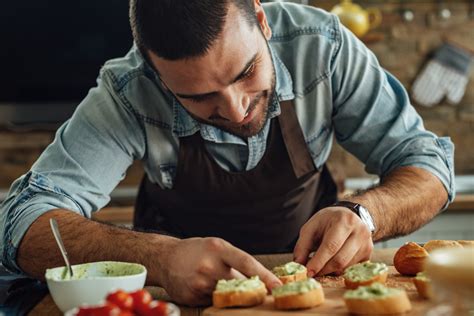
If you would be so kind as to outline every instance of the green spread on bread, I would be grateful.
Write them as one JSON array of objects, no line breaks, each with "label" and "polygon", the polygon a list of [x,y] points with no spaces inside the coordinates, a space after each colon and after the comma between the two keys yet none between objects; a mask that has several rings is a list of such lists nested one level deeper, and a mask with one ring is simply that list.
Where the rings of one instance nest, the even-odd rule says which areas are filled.
[{"label": "green spread on bread", "polygon": [[344,278],[348,279],[355,282],[360,282],[369,280],[378,275],[385,272],[388,272],[388,268],[386,264],[382,263],[376,263],[368,261],[362,263],[356,264],[346,269],[344,273]]},{"label": "green spread on bread", "polygon": [[295,262],[290,262],[283,265],[273,268],[272,272],[277,276],[282,276],[293,275],[297,273],[306,272],[306,270],[305,266]]},{"label": "green spread on bread", "polygon": [[298,294],[306,293],[310,291],[322,287],[317,281],[312,278],[308,279],[304,280],[285,284],[272,290],[272,295],[275,297]]},{"label": "green spread on bread", "polygon": [[415,278],[422,281],[429,282],[430,280],[430,278],[424,273],[426,272],[418,272]]},{"label": "green spread on bread", "polygon": [[258,289],[265,287],[264,283],[260,280],[258,276],[254,276],[249,279],[242,279],[220,280],[218,281],[216,287],[216,292],[237,292],[250,291]]},{"label": "green spread on bread", "polygon": [[402,291],[400,289],[392,288],[387,287],[379,283],[374,283],[368,286],[361,286],[354,290],[347,291],[344,295],[344,298],[351,299],[379,299],[398,294]]}]

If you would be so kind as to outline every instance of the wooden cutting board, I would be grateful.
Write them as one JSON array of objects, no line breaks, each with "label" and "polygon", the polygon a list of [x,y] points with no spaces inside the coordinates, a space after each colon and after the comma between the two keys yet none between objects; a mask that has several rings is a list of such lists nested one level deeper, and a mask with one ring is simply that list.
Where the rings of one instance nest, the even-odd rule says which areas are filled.
[{"label": "wooden cutting board", "polygon": [[[273,304],[273,297],[268,295],[264,303],[258,306],[247,308],[232,308],[222,309],[211,307],[204,310],[203,316],[262,316],[266,315],[273,316],[283,315],[287,316],[292,315],[349,315],[342,297],[345,292],[344,283],[342,277],[323,277],[316,279],[322,284],[325,295],[325,302],[321,305],[311,309],[292,311],[279,311],[274,309]],[[419,297],[410,277],[401,276],[393,267],[389,267],[389,276],[387,282],[387,286],[402,288],[406,290],[412,304],[412,311],[403,315],[425,315],[427,310],[432,306],[429,301]]]}]

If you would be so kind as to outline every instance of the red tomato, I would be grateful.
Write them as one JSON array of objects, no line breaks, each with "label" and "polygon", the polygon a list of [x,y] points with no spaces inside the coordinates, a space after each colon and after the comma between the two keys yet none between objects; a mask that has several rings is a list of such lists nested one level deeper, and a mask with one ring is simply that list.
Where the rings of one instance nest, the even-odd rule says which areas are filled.
[{"label": "red tomato", "polygon": [[81,307],[80,309],[79,307],[78,314],[77,312],[76,316],[90,316],[90,308]]},{"label": "red tomato", "polygon": [[146,290],[143,289],[130,293],[130,295],[133,299],[133,310],[138,313],[143,313],[148,307],[148,306],[152,300],[152,297],[150,293]]},{"label": "red tomato", "polygon": [[152,301],[145,312],[140,315],[147,316],[166,316],[167,314],[167,303],[162,301]]},{"label": "red tomato", "polygon": [[97,307],[93,307],[81,308],[80,309],[77,315],[86,316],[115,316],[119,315],[121,311],[119,307],[113,304],[105,304],[107,305]]},{"label": "red tomato", "polygon": [[131,310],[133,306],[133,299],[131,295],[126,292],[122,290],[119,290],[115,292],[108,295],[106,299],[107,301],[116,305],[121,309]]}]

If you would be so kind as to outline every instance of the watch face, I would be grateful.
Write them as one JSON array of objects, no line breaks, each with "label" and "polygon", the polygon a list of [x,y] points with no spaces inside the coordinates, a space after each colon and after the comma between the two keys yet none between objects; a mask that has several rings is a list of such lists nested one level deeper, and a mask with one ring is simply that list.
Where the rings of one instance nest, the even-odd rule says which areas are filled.
[{"label": "watch face", "polygon": [[375,226],[372,218],[369,212],[363,206],[359,205],[358,207],[359,211],[359,215],[364,222],[368,225],[369,229],[371,232],[375,231]]}]

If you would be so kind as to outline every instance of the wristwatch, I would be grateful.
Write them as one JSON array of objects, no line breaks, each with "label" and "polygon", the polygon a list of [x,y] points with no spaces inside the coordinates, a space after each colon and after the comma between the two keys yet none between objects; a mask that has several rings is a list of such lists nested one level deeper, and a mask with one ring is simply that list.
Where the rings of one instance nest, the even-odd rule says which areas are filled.
[{"label": "wristwatch", "polygon": [[372,234],[375,230],[376,228],[372,217],[368,211],[365,207],[357,203],[355,203],[348,201],[339,201],[335,203],[331,206],[336,206],[345,207],[349,209],[358,215],[365,224],[366,224]]}]

